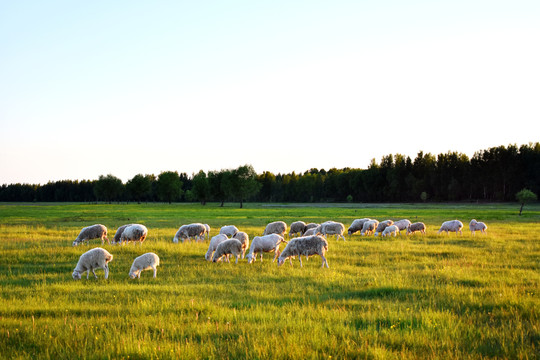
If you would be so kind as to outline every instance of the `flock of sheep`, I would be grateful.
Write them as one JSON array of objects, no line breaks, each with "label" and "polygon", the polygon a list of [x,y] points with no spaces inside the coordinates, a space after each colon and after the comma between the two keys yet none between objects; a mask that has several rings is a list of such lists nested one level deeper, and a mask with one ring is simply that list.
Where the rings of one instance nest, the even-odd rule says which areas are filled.
[{"label": "flock of sheep", "polygon": [[[258,254],[262,263],[263,252],[274,252],[274,262],[277,258],[279,267],[288,259],[292,266],[292,258],[297,256],[302,267],[301,256],[319,255],[322,259],[322,267],[329,267],[325,256],[328,249],[327,235],[333,235],[344,240],[345,225],[339,222],[330,221],[320,224],[297,221],[292,223],[288,234],[289,242],[284,239],[288,225],[282,221],[275,221],[267,225],[262,235],[254,237],[250,243],[248,234],[241,231],[234,225],[227,225],[220,228],[220,233],[210,239],[208,251],[205,255],[206,260],[216,262],[224,259],[228,262],[231,255],[235,257],[237,264],[240,257],[247,258],[248,264],[256,261]],[[417,232],[426,234],[426,225],[421,222],[412,223],[406,219],[395,221],[390,220],[380,221],[368,218],[354,220],[348,230],[349,235],[359,232],[363,236],[368,235],[395,236],[405,230],[407,235]],[[72,275],[75,280],[81,279],[83,273],[87,271],[87,280],[91,271],[96,278],[95,269],[103,269],[107,280],[109,272],[108,263],[113,259],[113,255],[103,248],[98,247],[90,250],[81,255]],[[138,242],[142,245],[148,234],[148,229],[142,224],[126,224],[117,229],[112,244],[123,244],[130,242]],[[173,243],[183,242],[191,239],[199,241],[210,238],[210,226],[201,222],[180,226],[173,239]],[[135,258],[129,272],[131,278],[140,278],[141,271],[152,269],[155,279],[160,258],[155,253],[149,252]],[[102,245],[105,241],[110,242],[107,236],[107,228],[99,223],[82,229],[72,245],[75,246],[93,239],[101,239]],[[457,219],[443,222],[438,232],[454,232],[462,234],[463,223]],[[486,233],[487,225],[474,219],[468,225],[473,236],[477,230]],[[283,251],[279,250],[281,243],[287,244]],[[249,246],[249,252],[245,254]]]}]

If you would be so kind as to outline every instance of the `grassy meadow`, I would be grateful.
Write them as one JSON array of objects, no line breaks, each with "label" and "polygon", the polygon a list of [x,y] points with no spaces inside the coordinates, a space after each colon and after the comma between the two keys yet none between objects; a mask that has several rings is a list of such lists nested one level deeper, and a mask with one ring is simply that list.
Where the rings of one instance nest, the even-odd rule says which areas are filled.
[{"label": "grassy meadow", "polygon": [[[495,358],[534,359],[540,357],[540,205],[525,206],[523,216],[517,216],[519,204],[387,204],[289,205],[245,204],[244,210],[231,203],[220,209],[218,204],[12,204],[2,203],[0,207],[0,359],[243,359],[332,359]],[[397,219],[426,222],[428,234],[385,238],[352,236],[345,242],[329,238],[329,269],[321,268],[321,257],[314,256],[300,268],[298,259],[279,267],[272,262],[273,254],[264,254],[264,262],[211,263],[204,260],[209,241],[172,244],[172,238],[180,225],[193,222],[209,223],[215,236],[221,226],[233,224],[251,236],[260,235],[267,223],[275,220],[315,222],[334,220],[342,222],[348,227],[355,218]],[[149,237],[143,245],[103,246],[114,255],[108,280],[103,279],[103,270],[97,270],[98,279],[73,280],[71,274],[82,252],[102,244],[95,239],[89,246],[70,246],[82,227],[96,223],[107,225],[111,240],[117,227],[127,223],[142,223],[149,228]],[[152,271],[144,271],[139,280],[129,280],[128,273],[134,257],[149,251],[156,252],[161,260],[157,278],[152,279]],[[463,235],[436,235],[441,222],[458,218],[465,224]],[[472,218],[488,223],[488,234],[472,236],[467,228]]]}]

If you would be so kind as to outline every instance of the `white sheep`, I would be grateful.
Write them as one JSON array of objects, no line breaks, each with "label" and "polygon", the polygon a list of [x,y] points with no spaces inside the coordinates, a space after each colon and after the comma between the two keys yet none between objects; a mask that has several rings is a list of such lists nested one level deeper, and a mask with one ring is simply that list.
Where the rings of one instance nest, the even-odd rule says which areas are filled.
[{"label": "white sheep", "polygon": [[131,224],[126,224],[121,226],[117,229],[112,242],[113,244],[117,244],[121,242],[121,236],[123,232],[128,226],[133,225]]},{"label": "white sheep", "polygon": [[306,223],[302,221],[296,221],[290,224],[289,238],[291,238],[293,235],[296,236],[300,233],[300,237],[306,230]]},{"label": "white sheep", "polygon": [[233,238],[237,239],[238,240],[242,243],[242,256],[241,254],[242,259],[244,259],[246,250],[248,249],[249,245],[249,237],[247,233],[240,231],[236,233]]},{"label": "white sheep", "polygon": [[427,229],[425,224],[422,222],[417,222],[412,224],[407,227],[407,235],[411,234],[417,231],[419,231],[423,234],[425,234]]},{"label": "white sheep", "polygon": [[478,222],[474,219],[473,218],[469,224],[469,228],[473,236],[474,234],[475,236],[475,231],[480,231],[485,234],[487,234],[487,225],[483,222]]},{"label": "white sheep", "polygon": [[352,223],[350,227],[348,229],[348,234],[351,235],[357,232],[362,230],[363,226],[364,223],[371,220],[372,219],[367,218],[364,218],[360,219],[355,219]]},{"label": "white sheep", "polygon": [[268,223],[263,233],[263,235],[276,234],[280,235],[284,238],[287,229],[287,225],[285,222],[281,221],[274,221],[276,222]]},{"label": "white sheep", "polygon": [[200,240],[206,232],[206,228],[203,224],[199,223],[193,223],[186,225],[182,225],[178,230],[173,239],[173,243],[178,243],[180,239],[183,243],[186,239],[188,240],[192,238]]},{"label": "white sheep", "polygon": [[210,239],[210,233],[211,229],[209,225],[207,224],[203,224],[206,229],[205,235],[205,239]]},{"label": "white sheep", "polygon": [[131,267],[129,273],[130,279],[135,279],[135,277],[140,278],[141,271],[152,269],[153,271],[153,278],[156,278],[157,272],[157,268],[160,264],[160,260],[157,254],[150,252],[142,255],[134,259]]},{"label": "white sheep", "polygon": [[148,229],[144,225],[138,224],[131,224],[124,229],[121,234],[120,239],[121,244],[132,241],[134,242],[138,242],[142,245],[146,238],[148,234]]},{"label": "white sheep", "polygon": [[87,272],[87,280],[89,277],[89,273],[92,272],[96,279],[95,269],[102,269],[106,272],[104,278],[108,280],[109,270],[108,263],[113,260],[113,255],[106,250],[99,247],[89,250],[81,255],[77,264],[72,274],[73,279],[80,280],[84,272]]},{"label": "white sheep", "polygon": [[72,245],[75,246],[85,241],[88,243],[89,240],[96,239],[100,238],[103,246],[105,240],[110,243],[107,237],[107,229],[104,225],[100,224],[96,224],[83,228],[80,232],[76,239],[73,241]]},{"label": "white sheep", "polygon": [[225,225],[227,226],[222,226],[219,233],[227,236],[230,238],[234,237],[234,236],[239,230],[236,226],[232,225]]},{"label": "white sheep", "polygon": [[[303,234],[302,235],[302,236],[306,236],[306,232],[310,230],[311,229],[317,228],[317,227],[321,225],[317,223],[310,223],[306,224],[306,227]],[[312,235],[314,235],[313,233]]]},{"label": "white sheep", "polygon": [[317,233],[321,234],[326,238],[327,235],[336,235],[336,240],[339,240],[340,236],[344,241],[346,240],[343,234],[345,229],[345,228],[344,224],[338,222],[332,221],[327,221],[319,226],[317,229]]},{"label": "white sheep", "polygon": [[391,236],[392,234],[397,237],[397,233],[399,232],[399,230],[398,226],[394,225],[389,225],[391,226],[387,226],[382,232],[382,237]]},{"label": "white sheep", "polygon": [[315,236],[299,237],[291,240],[278,257],[278,266],[280,266],[284,263],[286,259],[290,259],[291,257],[298,256],[302,268],[302,263],[301,256],[304,255],[306,259],[310,256],[317,254],[321,256],[322,260],[322,267],[329,267],[328,262],[325,256],[326,252],[328,249],[328,244],[327,240],[320,236],[316,235]]},{"label": "white sheep", "polygon": [[439,234],[444,231],[448,234],[449,230],[450,231],[462,234],[462,230],[463,226],[462,222],[458,220],[451,220],[449,221],[443,222],[437,234]]},{"label": "white sheep", "polygon": [[379,221],[373,219],[369,221],[367,221],[365,222],[361,231],[361,235],[364,236],[364,235],[373,234],[374,230],[375,231],[379,224]]},{"label": "white sheep", "polygon": [[387,227],[394,224],[392,220],[384,220],[386,221],[381,221],[378,225],[374,234],[376,237]]},{"label": "white sheep", "polygon": [[224,255],[228,263],[230,258],[227,256],[233,254],[236,258],[236,263],[237,265],[242,249],[242,245],[240,241],[236,239],[230,239],[222,242],[218,245],[214,254],[211,261],[215,262],[219,261]]},{"label": "white sheep", "polygon": [[410,224],[411,226],[411,221],[407,219],[403,219],[401,220],[395,221],[393,225],[397,226],[398,228],[399,234],[402,230],[406,230],[407,229]]},{"label": "white sheep", "polygon": [[320,223],[317,227],[311,228],[306,230],[302,236],[309,236],[316,235],[318,233],[317,229],[318,231],[318,226],[320,226]]},{"label": "white sheep", "polygon": [[229,240],[229,238],[224,234],[219,234],[213,237],[212,237],[210,241],[208,250],[206,254],[205,253],[205,258],[207,261],[211,261],[213,253],[215,252],[219,244],[224,241]]},{"label": "white sheep", "polygon": [[250,248],[248,253],[246,256],[248,263],[253,263],[251,262],[256,261],[257,253],[261,253],[260,254],[261,263],[263,256],[263,252],[270,252],[274,251],[275,255],[273,261],[280,255],[279,248],[281,243],[287,243],[281,235],[275,234],[269,234],[271,235],[260,236],[256,236],[252,239]]}]

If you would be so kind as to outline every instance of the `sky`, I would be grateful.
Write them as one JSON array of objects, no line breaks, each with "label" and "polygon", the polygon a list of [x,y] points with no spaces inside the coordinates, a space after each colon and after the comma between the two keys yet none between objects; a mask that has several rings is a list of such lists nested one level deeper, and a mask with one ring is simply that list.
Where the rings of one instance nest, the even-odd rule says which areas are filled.
[{"label": "sky", "polygon": [[414,158],[419,151],[436,155],[454,150],[472,157],[475,152],[496,146],[540,141],[540,2],[536,0],[370,1],[361,0],[305,1],[55,1],[0,1],[0,184],[21,183],[45,184],[49,181],[95,179],[111,173],[125,182],[138,174],[156,174],[169,170],[190,174],[232,168],[251,163],[257,172],[301,173],[312,168],[367,168],[372,160],[397,153]]}]

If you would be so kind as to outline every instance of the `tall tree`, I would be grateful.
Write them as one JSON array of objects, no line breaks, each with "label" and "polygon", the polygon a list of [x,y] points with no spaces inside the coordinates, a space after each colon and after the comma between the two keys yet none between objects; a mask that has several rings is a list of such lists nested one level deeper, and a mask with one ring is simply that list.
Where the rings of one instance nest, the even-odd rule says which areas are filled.
[{"label": "tall tree", "polygon": [[119,200],[124,190],[124,186],[121,180],[113,175],[109,174],[105,176],[100,174],[98,181],[94,184],[94,192],[96,197],[98,201],[101,200],[109,202],[109,203],[114,200]]},{"label": "tall tree", "polygon": [[157,183],[157,195],[161,201],[167,201],[169,204],[173,201],[179,201],[181,196],[183,192],[182,187],[183,184],[178,173],[178,172],[167,171],[162,173],[158,176]]},{"label": "tall tree", "polygon": [[152,185],[152,175],[147,175],[137,174],[130,180],[126,183],[126,188],[130,195],[133,199],[140,203],[142,198],[147,198],[151,195]]},{"label": "tall tree", "polygon": [[197,174],[193,176],[192,181],[192,188],[191,190],[194,197],[201,202],[202,205],[205,205],[207,200],[210,198],[210,185],[209,180],[206,174],[202,169]]},{"label": "tall tree", "polygon": [[537,195],[531,191],[527,189],[524,188],[516,194],[516,198],[521,204],[519,215],[521,216],[523,208],[525,204],[537,200]]},{"label": "tall tree", "polygon": [[227,188],[229,194],[240,202],[240,208],[243,208],[243,202],[248,199],[252,196],[256,194],[260,189],[260,185],[257,181],[257,175],[254,169],[251,165],[245,165],[239,167],[231,172],[231,176]]}]

